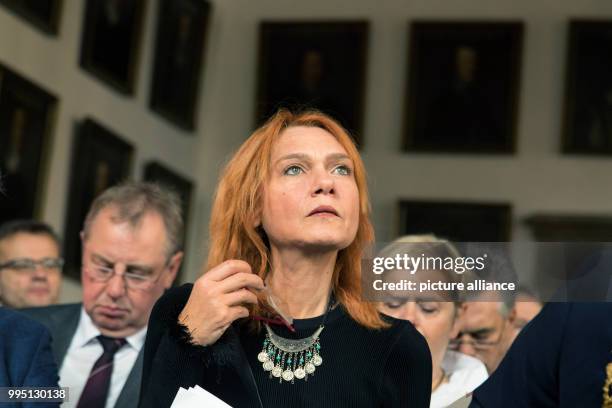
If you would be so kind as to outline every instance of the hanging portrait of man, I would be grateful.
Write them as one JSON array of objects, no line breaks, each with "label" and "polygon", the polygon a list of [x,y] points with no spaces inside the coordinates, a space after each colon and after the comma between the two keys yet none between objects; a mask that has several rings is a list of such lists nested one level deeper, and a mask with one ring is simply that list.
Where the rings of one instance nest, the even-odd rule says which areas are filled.
[{"label": "hanging portrait of man", "polygon": [[400,229],[397,235],[424,234],[433,234],[455,242],[503,242],[511,240],[512,211],[511,204],[505,203],[440,201],[418,200],[403,200],[399,202],[400,216]]},{"label": "hanging portrait of man", "polygon": [[362,129],[368,26],[366,22],[312,22],[304,23],[266,22],[260,26],[260,47],[258,97],[256,101],[257,111],[257,122],[261,123],[280,107],[284,107],[294,110],[313,108],[326,112],[336,118],[358,139]]},{"label": "hanging portrait of man", "polygon": [[31,82],[5,67],[0,66],[0,172],[6,192],[0,203],[0,223],[11,219],[35,217],[43,186],[45,154],[49,145],[57,99],[52,95]]},{"label": "hanging portrait of man", "polygon": [[513,153],[515,149],[515,135],[517,114],[522,33],[522,23],[507,22],[501,23],[468,23],[416,22],[411,25],[410,44],[408,97],[406,109],[406,136],[404,146],[407,151],[482,153]]},{"label": "hanging portrait of man", "polygon": [[563,141],[563,152],[568,153],[612,155],[612,74],[612,21],[592,21],[576,20],[570,22],[568,41],[568,61],[566,87],[564,136]]},{"label": "hanging portrait of man", "polygon": [[161,0],[159,7],[159,11],[154,68],[150,104],[151,109],[185,130],[195,130],[196,124],[196,111],[202,63],[205,46],[205,38],[211,6],[209,2],[202,0]]},{"label": "hanging portrait of man", "polygon": [[123,93],[132,94],[133,92],[142,28],[142,23],[144,11],[144,0],[88,0],[86,5],[80,61],[81,67],[112,87]]}]

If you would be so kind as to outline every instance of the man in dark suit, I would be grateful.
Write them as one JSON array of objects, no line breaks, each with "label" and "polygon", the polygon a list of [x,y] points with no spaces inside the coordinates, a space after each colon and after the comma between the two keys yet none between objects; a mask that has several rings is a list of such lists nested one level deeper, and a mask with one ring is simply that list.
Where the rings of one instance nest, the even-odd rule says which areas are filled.
[{"label": "man in dark suit", "polygon": [[182,260],[181,241],[183,227],[180,202],[176,195],[150,183],[129,183],[108,189],[94,201],[85,220],[82,234],[82,267],[83,303],[23,310],[30,316],[48,327],[54,339],[53,350],[60,369],[60,385],[70,387],[70,402],[63,406],[83,408],[131,408],[138,404],[142,364],[142,354],[149,316],[153,305],[165,290],[171,286]]},{"label": "man in dark suit", "polygon": [[[569,281],[567,286],[558,292],[569,301],[548,303],[534,319],[524,327],[494,374],[474,392],[471,408],[549,407],[612,408],[612,273],[612,252],[607,252],[598,257],[591,265],[595,265],[591,272],[582,278]],[[574,302],[577,296],[589,298],[590,302]]]},{"label": "man in dark suit", "polygon": [[[51,340],[48,330],[42,325],[14,311],[0,307],[0,387],[57,387],[58,381],[57,369],[51,349]],[[21,407],[54,407],[59,404],[25,403]],[[18,406],[18,403],[7,405],[3,403],[2,407]]]}]

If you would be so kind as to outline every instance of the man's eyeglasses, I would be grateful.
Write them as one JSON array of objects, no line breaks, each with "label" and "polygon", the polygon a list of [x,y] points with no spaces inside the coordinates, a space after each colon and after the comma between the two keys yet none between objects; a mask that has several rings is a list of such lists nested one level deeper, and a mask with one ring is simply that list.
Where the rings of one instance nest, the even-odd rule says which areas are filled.
[{"label": "man's eyeglasses", "polygon": [[461,338],[462,334],[461,333],[459,338],[453,339],[449,342],[449,348],[456,351],[459,350],[460,346],[464,344],[472,346],[476,351],[486,351],[497,345],[501,342],[501,337],[494,341],[484,340],[478,339],[468,340],[464,340]]},{"label": "man's eyeglasses", "polygon": [[154,277],[152,273],[137,271],[128,271],[118,274],[114,268],[94,264],[84,268],[84,269],[88,276],[95,281],[104,283],[109,281],[116,274],[122,277],[128,288],[142,290],[148,290],[158,281],[161,276],[161,273]]},{"label": "man's eyeglasses", "polygon": [[[469,333],[464,333],[460,332],[457,337],[449,342],[449,348],[456,351],[459,350],[460,346],[464,344],[473,347],[475,351],[480,352],[485,352],[498,345],[499,345],[504,337],[504,333],[506,326],[506,322],[505,319],[498,336],[496,340],[490,340],[487,338],[475,338]],[[472,337],[472,340],[463,340],[464,336]]]},{"label": "man's eyeglasses", "polygon": [[30,258],[22,258],[18,259],[13,259],[0,264],[0,270],[5,269],[9,269],[14,270],[20,273],[30,273],[36,270],[38,266],[47,271],[59,272],[63,267],[65,261],[61,258],[44,258],[39,260],[35,260]]}]

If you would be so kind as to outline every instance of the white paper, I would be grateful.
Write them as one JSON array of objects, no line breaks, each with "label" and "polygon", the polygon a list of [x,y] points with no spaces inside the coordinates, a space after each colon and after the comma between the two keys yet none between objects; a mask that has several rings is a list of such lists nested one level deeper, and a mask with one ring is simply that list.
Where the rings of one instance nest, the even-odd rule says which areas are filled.
[{"label": "white paper", "polygon": [[170,408],[191,408],[195,407],[218,408],[231,408],[230,406],[212,394],[197,385],[188,389],[180,387]]}]

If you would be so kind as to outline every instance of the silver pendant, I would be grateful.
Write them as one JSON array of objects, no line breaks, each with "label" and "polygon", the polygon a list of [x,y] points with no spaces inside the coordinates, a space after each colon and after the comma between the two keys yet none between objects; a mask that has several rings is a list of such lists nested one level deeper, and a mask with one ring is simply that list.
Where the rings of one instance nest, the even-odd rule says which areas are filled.
[{"label": "silver pendant", "polygon": [[284,371],[283,370],[282,376],[283,380],[287,381],[287,382],[291,381],[294,377],[294,372],[288,369]]},{"label": "silver pendant", "polygon": [[264,341],[262,350],[257,356],[258,361],[262,364],[263,370],[270,373],[270,377],[278,378],[281,383],[284,381],[294,383],[294,379],[303,380],[307,380],[308,375],[313,375],[317,367],[322,365],[323,360],[319,353],[320,349],[319,336],[325,326],[320,326],[311,336],[301,339],[287,339],[279,336],[266,324],[267,335]]},{"label": "silver pendant", "polygon": [[304,369],[303,368],[299,368],[294,371],[295,378],[300,379],[304,379],[304,378],[306,375],[306,373]]},{"label": "silver pendant", "polygon": [[259,353],[257,358],[259,362],[264,363],[268,361],[269,359],[269,358],[268,354],[262,351],[262,352]]},{"label": "silver pendant", "polygon": [[281,377],[282,369],[280,367],[276,366],[272,369],[272,376],[277,377]]}]

